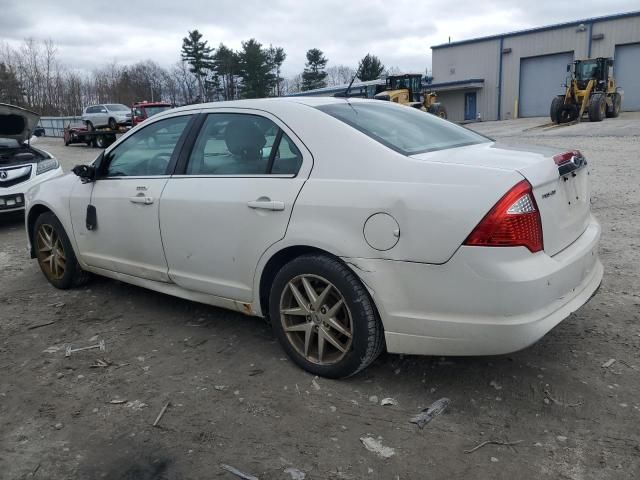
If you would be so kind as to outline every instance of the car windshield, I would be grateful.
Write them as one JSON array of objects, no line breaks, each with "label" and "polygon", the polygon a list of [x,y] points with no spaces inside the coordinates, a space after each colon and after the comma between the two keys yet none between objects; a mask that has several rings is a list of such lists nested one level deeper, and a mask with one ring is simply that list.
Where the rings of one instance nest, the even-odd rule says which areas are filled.
[{"label": "car windshield", "polygon": [[144,109],[149,117],[167,110],[171,108],[170,106],[145,106]]},{"label": "car windshield", "polygon": [[596,61],[584,62],[585,61],[576,64],[576,78],[579,80],[588,80],[597,76],[596,72],[598,65]]},{"label": "car windshield", "polygon": [[349,102],[328,104],[316,108],[340,120],[386,146],[405,155],[409,155],[488,142],[492,140],[464,128],[420,110],[406,106],[398,106],[384,101],[370,101],[372,103]]},{"label": "car windshield", "polygon": [[124,105],[120,104],[107,104],[106,106],[109,111],[130,111],[130,108]]}]

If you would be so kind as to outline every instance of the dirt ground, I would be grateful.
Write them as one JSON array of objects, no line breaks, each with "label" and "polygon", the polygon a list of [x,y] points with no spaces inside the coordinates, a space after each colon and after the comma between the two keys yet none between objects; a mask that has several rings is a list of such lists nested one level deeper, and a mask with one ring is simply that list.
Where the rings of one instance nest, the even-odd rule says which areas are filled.
[{"label": "dirt ground", "polygon": [[[544,118],[477,124],[473,128],[508,143],[531,143],[580,148],[590,161],[594,189],[593,209],[604,227],[600,253],[606,270],[602,288],[594,298],[535,345],[515,354],[493,357],[443,358],[384,355],[362,374],[344,381],[316,380],[289,362],[262,320],[158,294],[111,280],[95,278],[86,288],[58,292],[45,281],[35,262],[28,258],[22,216],[0,219],[0,478],[5,479],[238,479],[220,466],[225,463],[261,479],[635,479],[640,478],[640,178],[640,115],[625,114],[618,119],[553,129],[528,129],[545,122]],[[63,147],[60,139],[43,139],[39,145],[61,158],[65,169],[96,156],[98,151],[81,146]],[[451,398],[450,410],[420,430],[408,418],[441,397]],[[385,460],[364,448],[361,437],[373,437],[395,453]],[[106,352],[84,351],[65,358],[65,346],[81,347],[100,340],[106,342]],[[518,443],[512,446],[488,444],[472,453],[463,452],[487,440]],[[166,402],[171,402],[157,427],[151,426]],[[393,397],[398,405],[380,406],[384,397]]]}]

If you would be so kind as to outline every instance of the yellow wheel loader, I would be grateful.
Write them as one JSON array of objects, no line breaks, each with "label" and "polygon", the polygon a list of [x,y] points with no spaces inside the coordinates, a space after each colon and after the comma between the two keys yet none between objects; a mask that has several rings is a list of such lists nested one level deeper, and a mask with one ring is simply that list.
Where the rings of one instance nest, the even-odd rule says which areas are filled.
[{"label": "yellow wheel loader", "polygon": [[610,72],[614,59],[601,57],[593,59],[577,60],[571,64],[567,65],[567,71],[569,75],[567,79],[565,94],[556,96],[552,101],[550,109],[550,116],[553,123],[559,124],[580,121],[586,113],[590,121],[594,122],[601,121],[606,117],[618,117],[621,108],[622,94],[616,87],[615,81]]},{"label": "yellow wheel loader", "polygon": [[374,98],[380,100],[390,101],[404,105],[420,109],[445,119],[447,118],[447,113],[445,107],[437,101],[437,94],[434,92],[422,92],[421,82],[422,78],[422,74],[405,74],[403,75],[393,75],[386,78],[385,90],[376,94]]}]

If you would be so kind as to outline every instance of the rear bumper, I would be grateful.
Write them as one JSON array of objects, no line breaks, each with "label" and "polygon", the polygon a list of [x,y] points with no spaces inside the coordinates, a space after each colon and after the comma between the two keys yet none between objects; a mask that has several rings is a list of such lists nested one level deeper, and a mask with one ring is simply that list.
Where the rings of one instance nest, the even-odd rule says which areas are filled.
[{"label": "rear bumper", "polygon": [[585,232],[569,247],[552,257],[542,252],[532,254],[524,248],[461,247],[450,261],[442,265],[432,265],[382,260],[358,259],[347,259],[369,288],[382,318],[388,351],[395,353],[435,355],[484,355],[501,354],[519,350],[533,344],[564,319],[588,301],[600,285],[604,270],[597,256],[600,227],[593,217]]}]

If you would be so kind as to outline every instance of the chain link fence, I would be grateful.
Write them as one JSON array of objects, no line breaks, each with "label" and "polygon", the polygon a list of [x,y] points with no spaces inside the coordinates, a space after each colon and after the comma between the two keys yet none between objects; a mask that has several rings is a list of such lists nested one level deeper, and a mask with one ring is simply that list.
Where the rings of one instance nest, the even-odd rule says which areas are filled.
[{"label": "chain link fence", "polygon": [[73,125],[82,124],[81,116],[69,116],[67,117],[41,117],[38,126],[44,128],[45,132],[45,136],[52,137],[63,137],[65,127],[70,124]]}]

